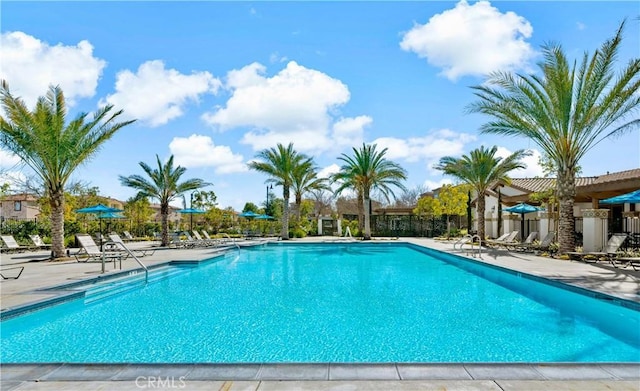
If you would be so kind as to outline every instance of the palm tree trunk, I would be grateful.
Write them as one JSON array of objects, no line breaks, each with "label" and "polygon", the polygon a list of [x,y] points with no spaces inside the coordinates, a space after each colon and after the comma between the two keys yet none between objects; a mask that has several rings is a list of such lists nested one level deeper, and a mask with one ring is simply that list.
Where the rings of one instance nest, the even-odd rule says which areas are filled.
[{"label": "palm tree trunk", "polygon": [[284,204],[282,222],[281,236],[282,240],[289,240],[289,203],[290,191],[289,186],[285,185],[283,187],[283,192]]},{"label": "palm tree trunk", "polygon": [[364,209],[364,235],[363,239],[366,240],[371,240],[370,214],[370,198],[365,196],[364,201],[363,199]]},{"label": "palm tree trunk", "polygon": [[563,254],[567,252],[575,251],[575,223],[573,210],[574,206],[575,190],[575,175],[574,170],[561,168],[558,170],[557,189],[557,195],[559,202],[558,235],[559,249],[559,253]]},{"label": "palm tree trunk", "polygon": [[51,222],[52,255],[52,258],[61,258],[66,256],[64,244],[64,193],[62,188],[54,190],[50,190]]},{"label": "palm tree trunk", "polygon": [[477,208],[478,230],[478,235],[484,242],[485,238],[485,205],[486,205],[484,192],[478,192],[477,199]]},{"label": "palm tree trunk", "polygon": [[358,216],[358,229],[360,233],[364,233],[364,214],[365,216],[364,207],[363,195],[360,191],[358,194],[357,200]]},{"label": "palm tree trunk", "polygon": [[296,206],[297,210],[297,218],[299,224],[301,220],[301,199],[302,195],[300,194],[296,194],[295,199]]},{"label": "palm tree trunk", "polygon": [[165,247],[169,245],[168,225],[168,221],[169,207],[168,202],[166,203],[162,202],[161,205],[161,247]]}]

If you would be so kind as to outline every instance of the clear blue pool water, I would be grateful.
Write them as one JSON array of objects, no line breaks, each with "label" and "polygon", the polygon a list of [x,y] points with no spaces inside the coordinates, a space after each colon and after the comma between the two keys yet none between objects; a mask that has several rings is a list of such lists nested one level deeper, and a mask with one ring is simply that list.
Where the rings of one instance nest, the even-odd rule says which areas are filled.
[{"label": "clear blue pool water", "polygon": [[5,320],[1,324],[1,362],[157,363],[346,362],[640,362],[640,312],[474,263],[446,254],[421,250],[409,245],[359,244],[273,245],[236,251],[173,276],[90,304],[77,300]]}]

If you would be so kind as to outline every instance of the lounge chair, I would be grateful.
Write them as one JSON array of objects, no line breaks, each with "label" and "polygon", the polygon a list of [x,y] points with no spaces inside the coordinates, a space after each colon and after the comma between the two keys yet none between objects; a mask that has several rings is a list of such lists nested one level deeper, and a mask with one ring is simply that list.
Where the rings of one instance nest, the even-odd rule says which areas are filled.
[{"label": "lounge chair", "polygon": [[[17,266],[13,267],[4,267],[0,269],[0,277],[3,279],[18,279],[24,270],[24,266]],[[17,272],[13,271],[9,273],[6,272],[10,270],[18,270]]]},{"label": "lounge chair", "polygon": [[614,258],[614,262],[623,264],[624,266],[623,267],[625,268],[629,266],[630,266],[635,270],[639,270],[635,267],[637,263],[639,267],[640,265],[640,257],[630,257],[622,256],[624,257],[620,257]]},{"label": "lounge chair", "polygon": [[51,248],[51,244],[46,244],[39,235],[35,234],[37,235],[29,235],[30,238],[33,243],[37,248],[42,249],[49,249]]},{"label": "lounge chair", "polygon": [[124,239],[124,240],[129,241],[134,241],[135,239],[130,233],[129,231],[123,231]]},{"label": "lounge chair", "polygon": [[129,249],[126,245],[124,241],[118,234],[113,233],[109,235],[110,241],[114,243],[121,248],[128,251],[132,253],[137,257],[143,257],[147,255],[153,255],[156,249]]},{"label": "lounge chair", "polygon": [[603,260],[609,261],[614,267],[617,267],[615,260],[617,253],[627,238],[627,234],[621,233],[616,233],[611,236],[603,250],[598,252],[566,252],[572,260],[573,259],[585,262],[590,262],[592,259],[594,263]]},{"label": "lounge chair", "polygon": [[520,232],[516,230],[502,236],[495,240],[488,240],[484,242],[486,246],[494,248],[503,247],[507,248],[504,246],[507,245],[515,244],[514,240],[519,233]]},{"label": "lounge chair", "polygon": [[525,240],[521,242],[505,243],[504,246],[507,250],[512,251],[516,250],[518,251],[524,247],[533,244],[534,240],[537,238],[538,232],[534,231],[529,233],[529,234],[525,239]]},{"label": "lounge chair", "polygon": [[125,257],[125,253],[114,248],[106,248],[102,252],[91,236],[86,234],[76,234],[76,238],[81,247],[80,249],[74,256],[78,262],[101,261],[104,253],[104,257],[114,261],[117,259],[121,259]]},{"label": "lounge chair", "polygon": [[548,251],[554,241],[556,235],[555,231],[549,231],[545,237],[544,237],[540,243],[523,244],[517,248],[523,251]]},{"label": "lounge chair", "polygon": [[19,245],[15,239],[12,235],[2,235],[0,237],[4,243],[7,250],[16,251],[20,252],[21,251],[25,251],[32,250],[35,248],[30,246],[25,246]]}]

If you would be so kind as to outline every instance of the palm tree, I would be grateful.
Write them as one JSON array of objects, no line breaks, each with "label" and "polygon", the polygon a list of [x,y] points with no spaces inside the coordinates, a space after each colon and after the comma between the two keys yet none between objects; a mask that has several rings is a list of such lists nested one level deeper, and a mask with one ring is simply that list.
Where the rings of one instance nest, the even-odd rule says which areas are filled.
[{"label": "palm tree", "polygon": [[556,193],[560,205],[558,230],[559,252],[564,253],[575,250],[575,224],[573,212],[576,170],[582,157],[592,148],[605,138],[638,128],[640,121],[636,116],[630,118],[640,105],[640,58],[632,59],[620,73],[615,76],[613,68],[622,39],[623,22],[612,39],[606,40],[590,58],[586,52],[580,62],[571,64],[560,45],[543,45],[543,61],[539,63],[541,75],[524,75],[499,72],[491,75],[487,83],[473,87],[479,100],[468,107],[469,112],[485,113],[495,118],[481,127],[482,132],[527,137],[539,146],[552,161],[557,172]]},{"label": "palm tree", "polygon": [[294,169],[292,176],[292,189],[294,194],[298,221],[301,217],[301,207],[302,197],[305,193],[316,190],[330,190],[326,178],[317,178],[318,173],[316,167],[313,166],[311,159],[308,159]]},{"label": "palm tree", "polygon": [[0,116],[0,145],[21,158],[24,163],[33,169],[36,174],[42,181],[51,211],[52,258],[60,258],[66,256],[64,245],[64,213],[65,209],[64,188],[73,172],[97,153],[103,143],[110,139],[118,130],[135,121],[115,122],[123,111],[111,112],[113,105],[106,105],[93,113],[93,118],[87,119],[88,113],[80,113],[67,124],[67,111],[63,92],[59,86],[51,86],[45,96],[39,98],[33,111],[29,110],[22,99],[11,95],[7,81],[2,80],[0,87],[0,100],[7,116]]},{"label": "palm tree", "polygon": [[370,196],[372,190],[378,190],[389,202],[390,196],[394,196],[391,186],[395,186],[404,191],[407,190],[401,182],[407,178],[406,171],[397,164],[384,158],[387,148],[377,152],[375,144],[367,145],[363,143],[360,149],[353,148],[353,157],[343,154],[338,159],[344,163],[338,172],[332,178],[341,184],[335,192],[339,193],[347,188],[353,188],[362,200],[364,208],[364,240],[371,240],[370,216]]},{"label": "palm tree", "polygon": [[266,174],[271,177],[265,183],[271,183],[277,186],[282,186],[283,190],[284,207],[281,232],[281,237],[284,241],[289,239],[289,204],[290,190],[293,184],[293,174],[298,166],[305,164],[311,159],[305,155],[301,154],[294,150],[292,142],[286,147],[279,143],[276,148],[265,149],[259,152],[256,157],[263,160],[249,163],[249,168]]},{"label": "palm tree", "polygon": [[460,158],[456,158],[448,156],[441,158],[439,162],[434,168],[455,177],[472,186],[477,195],[478,235],[483,241],[485,237],[485,194],[490,185],[497,181],[510,182],[508,173],[513,170],[527,167],[519,161],[524,157],[530,155],[530,151],[520,150],[513,153],[504,159],[495,156],[497,151],[497,145],[487,150],[483,145],[479,148],[471,151],[468,155],[464,155]]},{"label": "palm tree", "polygon": [[161,222],[162,229],[161,238],[161,245],[166,247],[169,243],[168,227],[169,203],[178,197],[183,193],[210,185],[201,179],[196,178],[187,180],[183,182],[179,182],[182,175],[186,172],[186,168],[180,166],[174,167],[174,158],[173,154],[163,166],[162,162],[157,154],[157,167],[155,170],[143,162],[139,162],[139,164],[147,175],[149,179],[139,175],[132,175],[127,177],[119,176],[121,184],[138,190],[140,195],[153,198],[158,199],[160,204]]}]

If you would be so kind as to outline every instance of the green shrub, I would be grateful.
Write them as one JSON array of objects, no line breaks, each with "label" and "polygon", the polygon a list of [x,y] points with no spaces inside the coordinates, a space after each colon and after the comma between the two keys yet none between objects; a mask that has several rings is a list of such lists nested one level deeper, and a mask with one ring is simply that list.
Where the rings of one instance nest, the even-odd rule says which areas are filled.
[{"label": "green shrub", "polygon": [[306,233],[303,229],[299,228],[294,228],[289,232],[289,236],[293,238],[302,238],[306,237]]}]

